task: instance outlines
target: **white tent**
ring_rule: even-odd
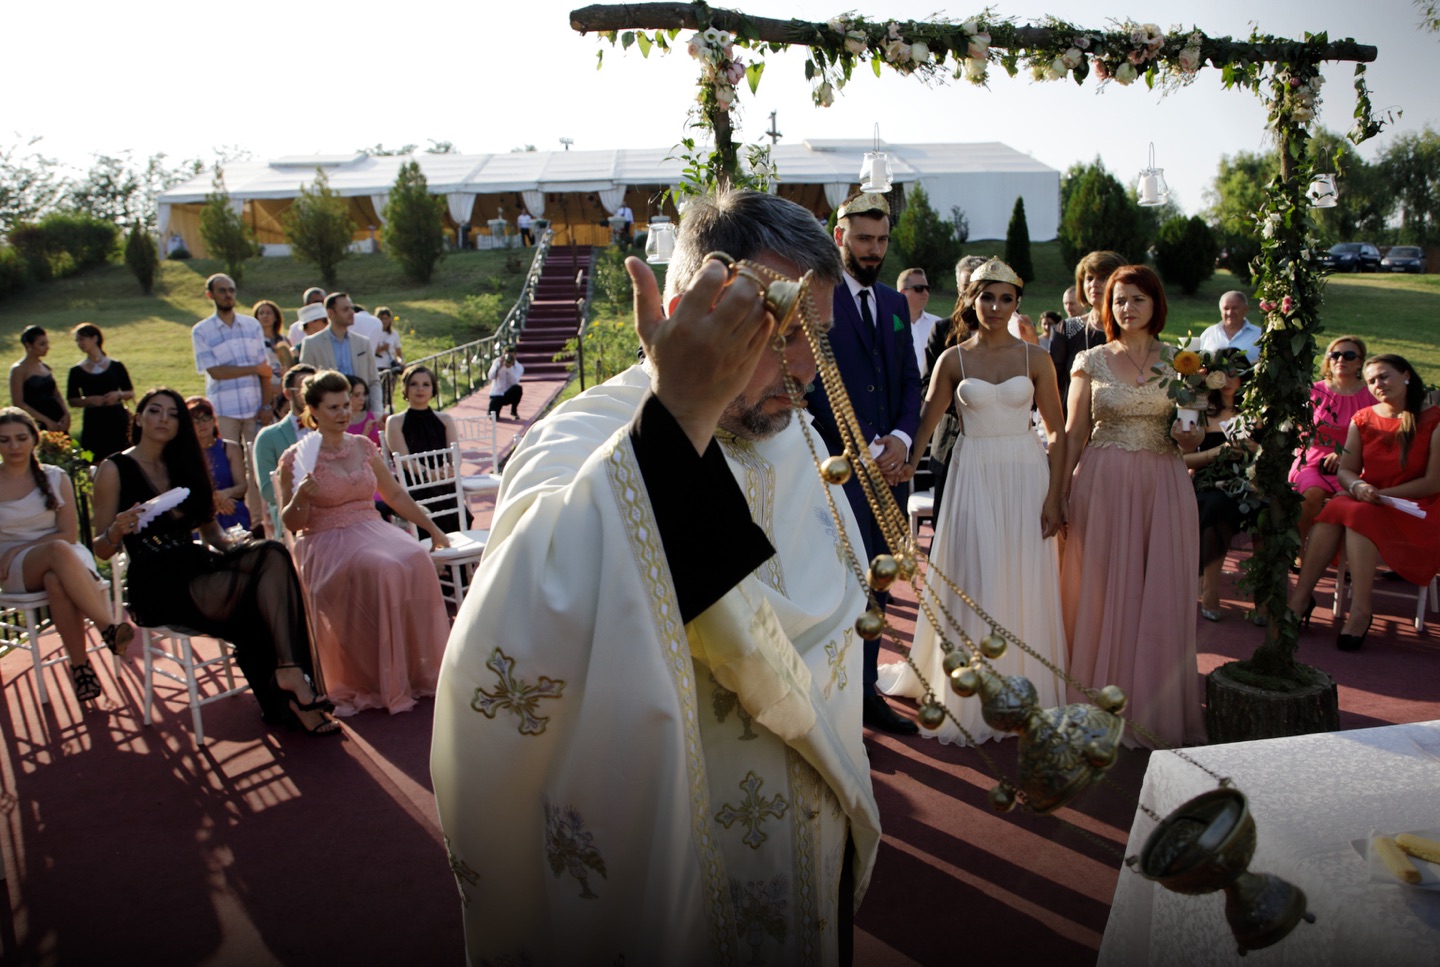
[[[567,236],[582,242],[604,241],[606,218],[626,201],[643,225],[652,214],[674,214],[658,195],[681,179],[684,165],[669,149],[618,149],[608,150],[414,155],[433,193],[446,197],[447,224],[479,229],[496,216],[512,223],[522,206],[535,216],[549,218]],[[972,239],[1003,238],[1016,197],[1024,197],[1031,240],[1053,240],[1058,229],[1060,173],[1002,144],[882,144],[898,186],[921,184],[943,217],[956,205],[966,213]],[[302,188],[314,181],[316,168],[324,170],[333,191],[349,200],[359,240],[383,225],[382,212],[401,165],[413,157],[350,155],[289,156],[266,162],[237,162],[224,169],[226,190],[259,241],[272,250],[283,249],[282,216]],[[776,146],[772,158],[779,175],[778,192],[825,216],[857,188],[862,156],[874,146],[870,140],[815,140]],[[158,196],[160,237],[177,234],[193,254],[205,254],[198,230],[200,209],[212,188],[212,174],[207,172]]]

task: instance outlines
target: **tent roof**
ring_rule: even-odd
[[[531,190],[556,193],[601,191],[619,186],[677,184],[685,166],[671,148],[578,151],[543,151],[469,155],[420,153],[412,156],[320,155],[282,157],[266,162],[235,162],[225,168],[226,187],[232,199],[290,199],[313,180],[316,167],[324,170],[334,191],[343,196],[383,195],[392,187],[402,162],[418,161],[432,192],[490,194]],[[943,144],[898,144],[882,142],[897,182],[913,182],[928,176],[964,173],[1038,173],[1058,176],[1059,172],[1001,143]],[[795,184],[849,184],[857,180],[863,154],[874,147],[871,139],[820,139],[777,145],[773,157],[783,182]],[[212,174],[205,172],[160,194],[158,201],[166,204],[201,203],[211,191]]]

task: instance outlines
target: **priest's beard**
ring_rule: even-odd
[[[793,416],[793,410],[790,406],[773,413],[767,412],[762,408],[772,394],[768,393],[753,403],[748,403],[742,393],[729,404],[719,420],[719,427],[743,439],[761,440],[773,437],[788,426]],[[784,392],[783,387],[774,392]]]
[[[845,271],[863,286],[867,288],[875,285],[884,262],[883,256],[869,264],[863,263],[857,259],[847,240],[842,245],[842,260]]]

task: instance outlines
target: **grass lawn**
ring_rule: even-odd
[[[67,332],[80,322],[93,322],[105,332],[107,353],[125,364],[139,390],[166,384],[186,395],[203,393],[204,378],[194,370],[189,328],[212,311],[204,292],[204,279],[224,267],[215,260],[195,260],[161,262],[154,293],[146,297],[124,265],[111,264],[76,277],[38,285],[4,304],[0,319],[0,342],[9,347],[11,361],[23,357],[18,335],[24,327],[36,323],[48,331],[52,347],[48,360],[64,392],[67,371],[80,357]],[[370,311],[387,304],[399,318],[404,358],[412,360],[488,334],[461,311],[466,296],[487,292],[499,284],[503,315],[518,297],[529,262],[522,259],[520,272],[506,271],[506,252],[453,252],[440,263],[431,282],[421,286],[406,281],[397,265],[382,255],[352,256],[339,266],[339,286]],[[239,308],[246,313],[255,302],[268,297],[283,306],[287,325],[295,319],[301,292],[320,281],[317,271],[288,257],[250,259],[239,286]]]

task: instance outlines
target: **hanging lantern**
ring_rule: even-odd
[[[892,172],[887,153],[880,150],[880,140],[877,122],[874,132],[873,150],[864,154],[859,177],[862,192],[888,193],[891,189],[893,184]]]
[[[1337,188],[1334,175],[1326,173],[1314,175],[1306,193],[1313,207],[1318,208],[1335,208],[1338,202]]]
[[[1137,183],[1138,205],[1146,207],[1155,207],[1165,204],[1168,199],[1168,188],[1163,176],[1163,169],[1155,167],[1155,154],[1153,142],[1149,147],[1149,167],[1141,171]]]
[[[667,216],[660,215],[652,217],[649,223],[645,250],[647,262],[651,264],[667,264],[672,257],[675,245],[675,227]]]

